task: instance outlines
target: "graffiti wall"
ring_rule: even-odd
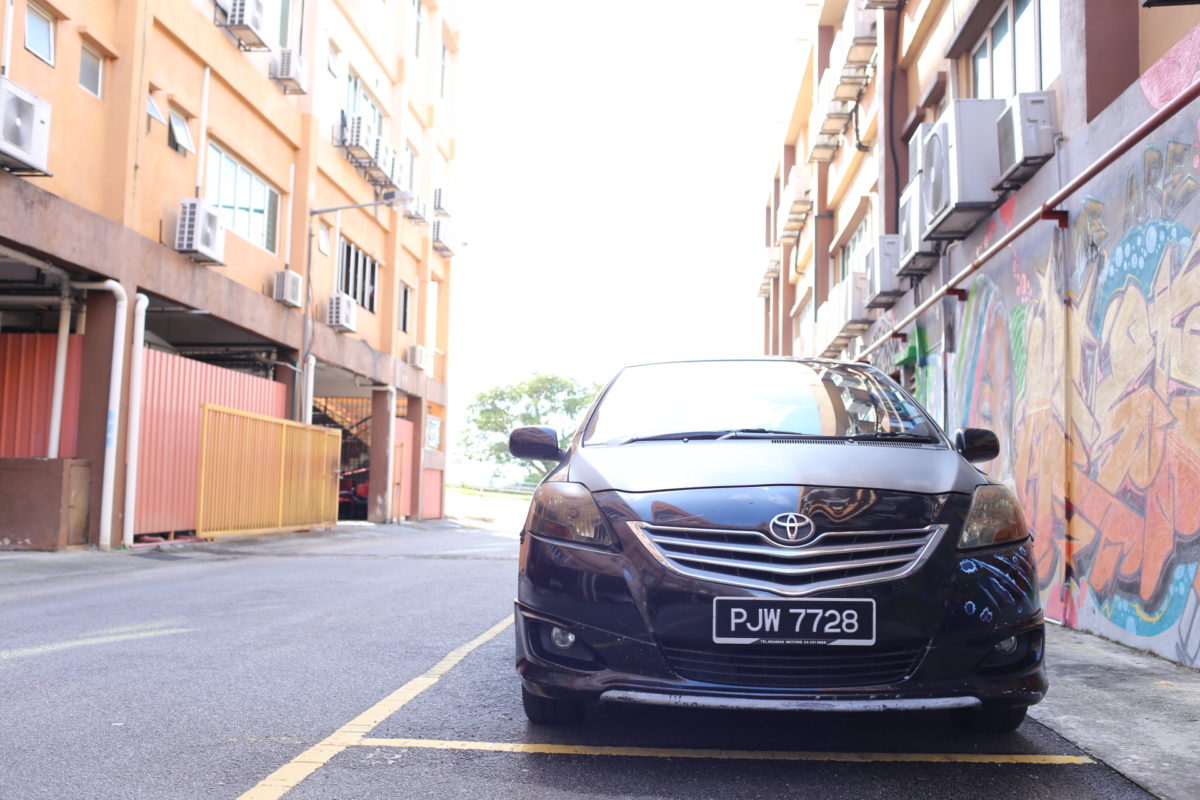
[[[992,428],[1007,445],[998,459],[982,468],[1018,492],[1032,530],[1046,616],[1200,667],[1200,178],[1200,104],[1194,104],[1100,175],[1069,202],[1070,227],[1040,222],[982,270],[952,316],[944,354],[927,360],[921,393],[928,408],[944,393],[947,428],[965,425]],[[1007,202],[955,255],[960,267],[1057,188],[1052,161],[1040,171],[1038,181]],[[1144,80],[1092,123],[1128,131],[1166,99]],[[1104,148],[1080,136],[1058,157],[1076,170],[1093,161]]]

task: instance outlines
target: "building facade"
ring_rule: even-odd
[[[10,546],[115,545],[209,530],[217,508],[277,504],[279,516],[230,521],[228,531],[278,529],[327,520],[290,518],[283,489],[250,490],[288,463],[345,515],[378,521],[441,516],[449,299],[455,241],[451,233],[455,144],[453,94],[459,35],[449,0],[12,0],[3,19],[0,259],[0,541]],[[246,430],[221,443],[206,405],[278,422],[269,434]],[[315,454],[284,421],[340,428],[340,450]],[[278,437],[279,454],[236,451],[258,435]],[[48,523],[42,499],[52,484],[66,510]],[[71,529],[41,540],[47,524]]]
[[[1020,495],[1033,534],[1046,616],[1194,666],[1200,665],[1200,516],[1189,497],[1200,488],[1200,108],[1194,83],[1200,76],[1200,6],[1070,0],[827,0],[814,4],[791,117],[766,208],[767,266],[761,285],[765,353],[864,359],[900,380],[949,432],[968,426],[992,428],[1000,435],[1002,455],[982,468]]]

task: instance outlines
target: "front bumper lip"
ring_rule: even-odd
[[[971,696],[916,698],[832,699],[823,700],[809,699],[730,697],[692,694],[681,694],[624,690],[607,690],[600,695],[600,702],[632,703],[689,708],[736,710],[819,711],[828,712],[930,711],[981,707],[982,702],[979,698]]]

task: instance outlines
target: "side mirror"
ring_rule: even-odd
[[[991,430],[975,428],[962,428],[955,433],[955,448],[968,462],[977,463],[990,461],[999,455],[999,443],[998,438]]]
[[[566,454],[558,447],[558,433],[554,428],[546,426],[530,426],[516,429],[510,433],[509,442],[509,451],[514,457],[544,461],[561,461]]]

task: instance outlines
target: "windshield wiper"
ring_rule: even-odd
[[[938,441],[934,436],[901,431],[876,431],[852,435],[845,438],[851,441],[909,441],[925,443],[937,443]]]
[[[824,439],[839,439],[843,437],[829,437],[792,431],[777,430],[762,428],[743,428],[737,429],[705,430],[621,437],[606,442],[610,446],[620,446],[634,442],[651,441],[706,439],[724,440],[734,438],[767,438],[790,437]]]

